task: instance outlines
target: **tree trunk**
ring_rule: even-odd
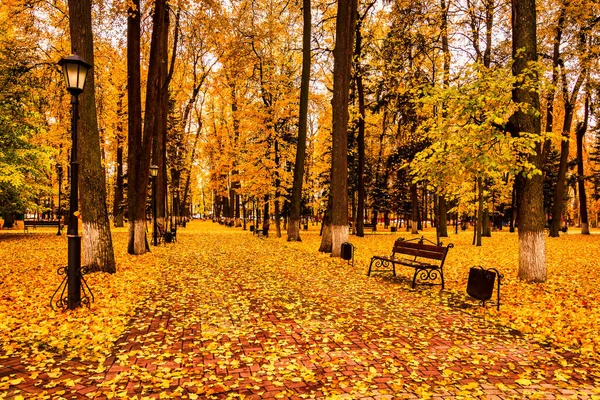
[[[482,240],[483,214],[483,185],[482,178],[478,176],[477,181],[477,200],[476,223],[477,225],[475,230],[476,232],[476,246],[482,246]]]
[[[358,95],[359,108],[358,123],[358,135],[357,139],[358,151],[358,163],[357,174],[358,186],[357,215],[361,216],[355,221],[356,235],[360,237],[364,237],[364,220],[363,218],[365,206],[365,181],[364,177],[365,161],[365,120],[366,116],[364,88],[362,75],[363,71],[360,62],[362,51],[362,32],[361,34],[362,18],[356,26],[356,38],[355,49],[356,69],[355,76]]]
[[[116,272],[116,268],[106,202],[105,172],[101,162],[99,132],[96,111],[94,67],[87,76],[86,88],[80,98],[79,133],[79,154],[81,166],[79,181],[83,227],[83,264],[93,271],[100,271],[112,273]],[[79,55],[90,64],[94,66],[94,57],[91,8],[91,0],[68,0],[72,52]]]
[[[146,98],[146,110],[144,118],[144,134],[142,135],[141,93],[140,72],[140,7],[139,0],[133,0],[128,11],[127,63],[128,67],[128,122],[129,129],[128,150],[128,198],[129,232],[128,253],[137,255],[144,254],[148,249],[145,226],[146,220],[146,203],[151,156],[152,143],[154,135],[150,127],[156,125],[155,118],[151,105],[158,104],[158,66],[159,62],[157,48],[159,40],[160,12],[164,12],[164,0],[158,0],[154,16],[151,49]]]
[[[274,147],[275,169],[274,173],[275,177],[275,184],[274,207],[275,219],[276,233],[276,237],[281,238],[281,225],[280,204],[279,200],[280,192],[280,175],[279,177],[280,165],[279,142],[277,138],[275,138]]]
[[[578,124],[576,129],[577,149],[577,163],[578,175],[577,177],[579,193],[581,224],[581,233],[588,236],[590,233],[589,229],[587,205],[587,199],[585,187],[584,161],[583,158],[583,144],[585,133],[586,134],[589,115],[589,98],[586,97],[585,104],[584,120]]]
[[[347,142],[349,85],[353,51],[353,45],[357,12],[357,0],[338,0],[338,8],[336,22],[336,42],[334,52],[334,62],[332,112],[332,150],[331,189],[332,209],[331,216],[331,256],[336,257],[341,257],[341,243],[348,241],[348,221]],[[324,232],[323,241],[327,240]]]
[[[157,90],[158,102],[150,105],[146,102],[146,111],[155,113],[155,123],[149,127],[154,136],[153,141],[153,164],[158,166],[158,174],[156,178],[156,186],[157,190],[156,199],[157,223],[166,230],[167,226],[167,213],[173,214],[171,222],[176,209],[173,203],[170,209],[168,207],[168,181],[166,155],[167,120],[168,114],[168,86],[167,82],[169,15],[166,2],[160,5],[161,11],[157,0],[155,11],[161,19],[158,25],[154,25],[153,29],[159,30],[157,39],[159,42],[156,46],[158,54],[158,86]],[[148,127],[145,124],[143,132],[147,132]],[[174,190],[177,186],[172,186]]]
[[[487,205],[485,205],[483,210],[482,221],[482,237],[491,237],[491,229],[490,225],[491,225],[489,209]]]
[[[554,105],[555,92],[558,85],[560,58],[561,54],[560,49],[565,21],[566,7],[565,3],[561,1],[555,36],[553,42],[552,84],[548,86],[546,97],[546,124],[545,131],[548,133],[552,133],[553,129]],[[551,148],[551,139],[546,139],[543,149],[542,158],[542,162],[545,164]]]
[[[439,195],[438,212],[439,214],[438,219],[438,237],[448,237],[447,224],[447,203],[444,195]]]
[[[330,253],[332,252],[332,245],[331,222],[331,213],[332,201],[331,194],[328,198],[328,203],[327,208],[325,211],[321,228],[321,236],[322,238],[319,250],[319,252]]]
[[[411,234],[419,234],[418,229],[419,209],[418,211],[419,206],[418,193],[417,189],[417,185],[413,183],[410,185],[411,201],[412,206],[411,213]]]
[[[444,87],[448,88],[450,84],[450,72],[451,54],[449,49],[448,30],[448,6],[445,0],[440,0],[442,15],[441,25],[443,60],[443,79]],[[447,224],[447,202],[444,194],[440,192],[438,206],[439,219],[437,231],[439,237],[448,237]],[[447,114],[444,108],[443,112],[444,116]]]
[[[538,78],[535,73],[531,74],[530,65],[537,62],[536,9],[536,0],[512,0],[512,39],[513,75],[518,77],[513,89],[513,101],[528,106],[529,110],[519,109],[511,118],[512,128],[510,133],[514,136],[519,136],[523,133],[540,136],[539,95],[537,90],[538,84]],[[544,282],[546,278],[546,257],[544,231],[543,186],[543,178],[541,174],[534,174],[530,179],[522,173],[516,177],[518,184],[517,208],[518,212],[519,264],[519,278],[529,282]],[[539,169],[542,163],[542,149],[538,143],[535,153],[528,156],[528,161]],[[523,79],[523,73],[528,70],[529,79]]]
[[[310,79],[311,59],[311,0],[303,0],[303,37],[302,60],[302,70],[300,94],[299,125],[295,163],[292,193],[290,208],[290,219],[288,229],[288,241],[301,241],[299,229],[301,214],[301,208],[302,190],[304,175],[304,168],[306,153],[307,121]]]
[[[550,237],[559,237],[561,217],[564,202],[566,183],[566,174],[568,166],[570,135],[571,127],[575,109],[575,105],[580,87],[583,83],[585,74],[585,68],[580,74],[577,81],[574,86],[570,98],[567,92],[566,81],[566,74],[563,69],[561,74],[563,83],[564,114],[561,147],[559,170],[554,196],[554,201],[552,213],[552,223],[550,229]]]
[[[268,232],[270,224],[269,203],[269,195],[265,193],[264,197],[264,201],[263,220],[263,229],[266,237],[267,235],[268,237]]]
[[[123,207],[124,193],[123,160],[123,120],[122,99],[123,95],[120,94],[118,105],[118,111],[117,132],[116,137],[117,141],[116,158],[116,164],[117,164],[115,188],[113,202],[113,223],[115,227],[124,227],[124,211]]]

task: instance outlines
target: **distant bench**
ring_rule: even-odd
[[[444,284],[443,267],[448,250],[453,247],[453,243],[446,246],[437,245],[429,241],[432,244],[425,244],[426,239],[422,237],[419,239],[405,240],[401,238],[395,241],[391,256],[373,256],[370,263],[368,274],[370,276],[371,272],[387,271],[391,268],[394,276],[396,276],[396,264],[407,266],[415,270],[412,283],[412,288],[415,288],[417,277],[421,280],[429,280],[434,281],[440,278],[442,289],[444,288]],[[374,270],[373,267],[385,269],[380,269]],[[436,260],[437,262],[429,260]]]
[[[372,232],[375,232],[376,224],[370,223],[363,223],[363,229],[371,229]],[[349,225],[351,228],[353,225],[352,221]]]
[[[60,225],[60,221],[58,220],[24,220],[24,232],[27,233],[29,232],[29,228],[32,227],[35,229],[38,227],[57,227],[57,229]]]

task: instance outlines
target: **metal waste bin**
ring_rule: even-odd
[[[347,242],[343,242],[341,246],[341,258],[345,260],[347,260],[349,265],[354,265],[354,247],[351,243]]]

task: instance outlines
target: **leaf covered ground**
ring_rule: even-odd
[[[366,277],[367,264],[372,254],[388,254],[396,236],[412,237],[408,234],[373,234],[362,238],[350,237],[356,248],[355,266],[316,252],[320,240],[317,226],[302,234],[303,243],[287,243],[284,238],[259,239],[238,228],[226,228],[210,222],[195,222],[178,231],[178,243],[154,249],[152,253],[136,257],[125,254],[126,230],[114,231],[118,272],[114,275],[92,274],[88,279],[96,298],[91,308],[64,313],[51,311],[48,300],[61,281],[55,270],[67,261],[66,238],[41,231],[29,235],[0,232],[0,398],[115,398],[177,397],[186,398],[369,398],[373,397],[430,398],[543,398],[547,395],[600,399],[600,344],[597,334],[600,312],[594,301],[600,297],[600,269],[596,260],[600,250],[600,236],[571,234],[547,239],[549,280],[543,284],[526,284],[516,279],[518,253],[516,233],[496,232],[478,248],[471,245],[471,233],[452,234],[446,241],[454,243],[445,265],[446,289],[422,287],[410,290],[411,270],[399,267],[399,278],[392,279],[388,274]],[[464,295],[469,267],[476,265],[497,268],[504,274],[501,311],[481,307]],[[434,240],[432,231],[423,234]]]

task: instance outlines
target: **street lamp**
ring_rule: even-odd
[[[179,224],[179,214],[178,189],[175,189],[173,193],[173,211],[172,213],[174,217],[176,228]]]
[[[63,171],[61,163],[57,163],[56,168],[57,172],[58,186],[58,202],[57,211],[58,227],[57,236],[60,236],[62,228],[60,224],[61,222],[62,213],[61,206],[61,196],[62,192],[61,191],[62,185]]]
[[[153,245],[156,246],[158,245],[157,224],[157,215],[156,192],[156,180],[158,173],[159,169],[157,165],[150,165],[150,175],[152,178],[152,206],[153,228]]]
[[[78,95],[82,93],[84,88],[88,72],[92,66],[76,55],[71,55],[60,60],[58,64],[62,67],[67,89],[72,96],[71,101],[72,108],[71,129],[72,137],[71,160],[71,174],[70,197],[69,218],[67,235],[68,237],[68,267],[67,272],[68,294],[68,309],[74,309],[81,305],[81,284],[80,280],[81,272],[81,237],[78,232],[78,173],[79,169],[78,148],[77,122],[79,118],[78,103]]]

